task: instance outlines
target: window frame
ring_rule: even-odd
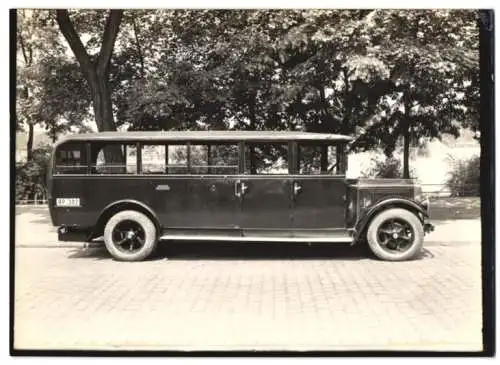
[[[173,145],[165,142],[151,142],[145,141],[147,142],[139,142],[137,148],[139,152],[140,149],[140,172],[138,169],[138,174],[141,175],[151,176],[168,175],[168,146]],[[163,162],[163,167],[162,172],[153,172],[155,173],[148,172],[144,172],[143,167],[143,153],[142,149],[147,146],[162,147],[164,155]]]
[[[330,141],[316,141],[312,140],[310,141],[293,141],[293,155],[292,174],[303,177],[305,176],[318,177],[346,176],[347,168],[347,161],[345,147],[345,143],[342,143]],[[335,148],[336,162],[337,164],[335,168],[331,173],[309,174],[300,174],[300,147],[306,145],[315,146],[327,149],[326,150],[328,155],[328,146],[334,146]]]
[[[57,176],[86,175],[90,174],[90,146],[89,142],[85,141],[72,141],[70,140],[56,146],[54,150],[53,155],[51,166],[51,171],[52,169],[51,175]],[[58,168],[58,153],[66,147],[72,145],[80,145],[80,154],[84,147],[85,149],[85,161],[82,159],[80,159],[82,163],[80,167],[86,171],[82,173],[61,173]]]
[[[88,147],[89,152],[88,157],[88,165],[87,172],[86,176],[136,176],[141,174],[142,165],[141,158],[140,142],[136,141],[129,141],[103,140],[105,141],[98,140],[93,141],[88,141]],[[136,148],[135,171],[134,173],[94,173],[92,169],[93,169],[93,163],[91,154],[93,146],[98,146],[103,145],[99,149],[96,155],[96,162],[94,167],[97,168],[97,158],[99,153],[105,146],[114,145],[119,145],[123,147],[123,151],[125,158],[125,170],[127,167],[127,152],[128,146],[133,146]]]
[[[287,176],[292,175],[293,167],[293,158],[294,160],[293,145],[294,141],[257,141],[242,141],[240,145],[240,174],[247,176]],[[251,166],[247,167],[246,155],[247,149],[250,145],[267,145],[285,145],[287,149],[287,172],[278,174],[251,174]]]
[[[241,174],[241,161],[242,141],[190,141],[185,144],[188,146],[188,174],[195,176],[235,176]],[[220,166],[214,166],[209,164],[211,155],[207,155],[207,165],[196,165],[193,167],[191,156],[191,146],[201,146],[205,147],[216,146],[224,146],[222,145],[235,146],[237,149],[237,156],[235,165],[225,165],[228,167],[236,166],[236,173],[215,174],[211,172],[211,168],[215,167],[222,167]],[[202,167],[207,167],[207,173],[199,173],[192,170],[195,168],[199,168]]]
[[[163,175],[169,176],[184,175],[188,175],[189,173],[190,148],[189,147],[188,142],[184,141],[161,141],[163,142],[157,144],[163,144],[165,147],[165,171]],[[169,165],[168,160],[170,155],[168,150],[170,146],[185,146],[186,148],[186,165],[179,166]],[[181,167],[186,169],[186,173],[180,173],[182,174],[177,173],[173,174],[169,173],[169,168],[178,168]]]
[[[52,164],[52,175],[57,176],[73,175],[84,176],[116,176],[120,175],[127,176],[173,176],[177,175],[190,176],[229,176],[235,174],[226,174],[196,173],[192,173],[191,148],[192,145],[234,145],[238,147],[238,169],[236,175],[269,177],[295,175],[303,177],[306,176],[323,177],[328,176],[346,176],[347,170],[347,160],[346,143],[342,142],[328,141],[301,141],[297,140],[281,141],[261,141],[257,140],[253,141],[239,140],[230,141],[198,140],[155,141],[103,140],[86,140],[88,141],[69,140],[55,147]],[[125,154],[127,146],[135,145],[136,149],[136,172],[128,174],[112,174],[108,173],[100,174],[96,174],[92,173],[92,149],[94,145],[120,145],[125,146]],[[249,145],[267,145],[283,145],[287,146],[287,164],[288,172],[279,174],[253,174],[245,172],[251,170],[247,165],[246,152]],[[304,145],[318,145],[335,146],[338,164],[333,173],[329,174],[299,174],[299,144]],[[82,160],[82,166],[86,166],[85,172],[77,173],[65,174],[58,171],[57,164],[58,159],[57,154],[60,150],[71,144],[79,145],[86,149],[85,161]],[[147,145],[160,146],[164,146],[165,150],[165,170],[161,173],[144,173],[142,163],[142,147]],[[168,174],[169,167],[168,160],[169,155],[168,146],[186,146],[186,173],[178,174]]]

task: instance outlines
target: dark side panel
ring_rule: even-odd
[[[186,209],[190,212],[176,221],[180,223],[176,226],[201,229],[215,228],[222,229],[235,229],[239,228],[240,212],[239,201],[235,194],[235,183],[237,179],[235,177],[213,176],[196,176],[187,179],[186,197]],[[175,225],[167,217],[164,224],[168,227]],[[167,211],[170,211],[171,207],[167,207]]]
[[[346,190],[345,179],[341,176],[313,176],[307,177],[303,176],[293,178],[294,187],[293,198],[293,228],[318,229],[345,228],[345,208]]]
[[[152,175],[147,177],[151,184],[143,184],[145,190],[141,191],[141,198],[149,199],[149,201],[141,200],[155,211],[160,221],[160,225],[164,226],[167,222],[171,226],[183,226],[186,222],[186,215],[190,214],[189,207],[188,182],[190,179],[183,177],[170,177],[156,176]]]
[[[96,222],[101,211],[109,205],[120,200],[127,199],[137,200],[147,205],[154,211],[158,213],[162,211],[162,201],[156,197],[154,193],[153,182],[149,178],[125,176],[124,177],[116,176],[109,177],[97,176],[67,176],[53,176],[53,194],[51,202],[51,211],[54,225],[76,225],[82,227],[92,227]],[[81,207],[56,207],[57,198],[79,198]]]
[[[291,216],[292,212],[291,205],[291,177],[285,176],[277,176],[273,177],[265,176],[256,176],[254,177],[242,177],[241,182],[247,186],[246,191],[241,198],[241,215],[240,224],[242,229],[286,229],[291,228]]]
[[[211,178],[155,176],[80,176],[76,177],[64,176],[56,176],[53,181],[55,191],[59,192],[52,198],[53,225],[77,225],[83,227],[90,227],[95,224],[99,215],[108,205],[124,199],[136,200],[151,208],[157,214],[161,225],[167,228],[236,228],[239,223],[239,201],[234,195],[234,179],[215,176]],[[80,198],[81,207],[55,207],[56,198]]]

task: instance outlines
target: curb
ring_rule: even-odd
[[[16,248],[78,248],[82,249],[87,248],[96,248],[103,247],[105,243],[89,243],[75,242],[75,243],[53,244],[32,244],[34,245],[23,244],[15,245]]]

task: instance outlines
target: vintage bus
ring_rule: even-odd
[[[58,239],[64,241],[89,241],[102,237],[109,253],[117,260],[136,261],[145,259],[154,251],[159,241],[178,240],[242,241],[255,242],[312,242],[367,243],[377,258],[395,261],[411,259],[421,250],[425,233],[434,228],[429,222],[428,201],[423,197],[421,188],[411,179],[346,179],[346,147],[351,138],[345,135],[299,132],[233,131],[193,131],[149,132],[108,132],[70,135],[59,141],[54,148],[48,179],[48,202],[53,225],[58,227]]]

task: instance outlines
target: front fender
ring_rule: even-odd
[[[422,215],[425,219],[429,217],[428,208],[421,204],[413,200],[402,198],[389,198],[378,202],[365,211],[362,215],[358,220],[355,226],[354,241],[358,240],[366,229],[371,220],[380,212],[387,209],[394,208],[401,208],[406,209],[413,212],[418,216]]]

